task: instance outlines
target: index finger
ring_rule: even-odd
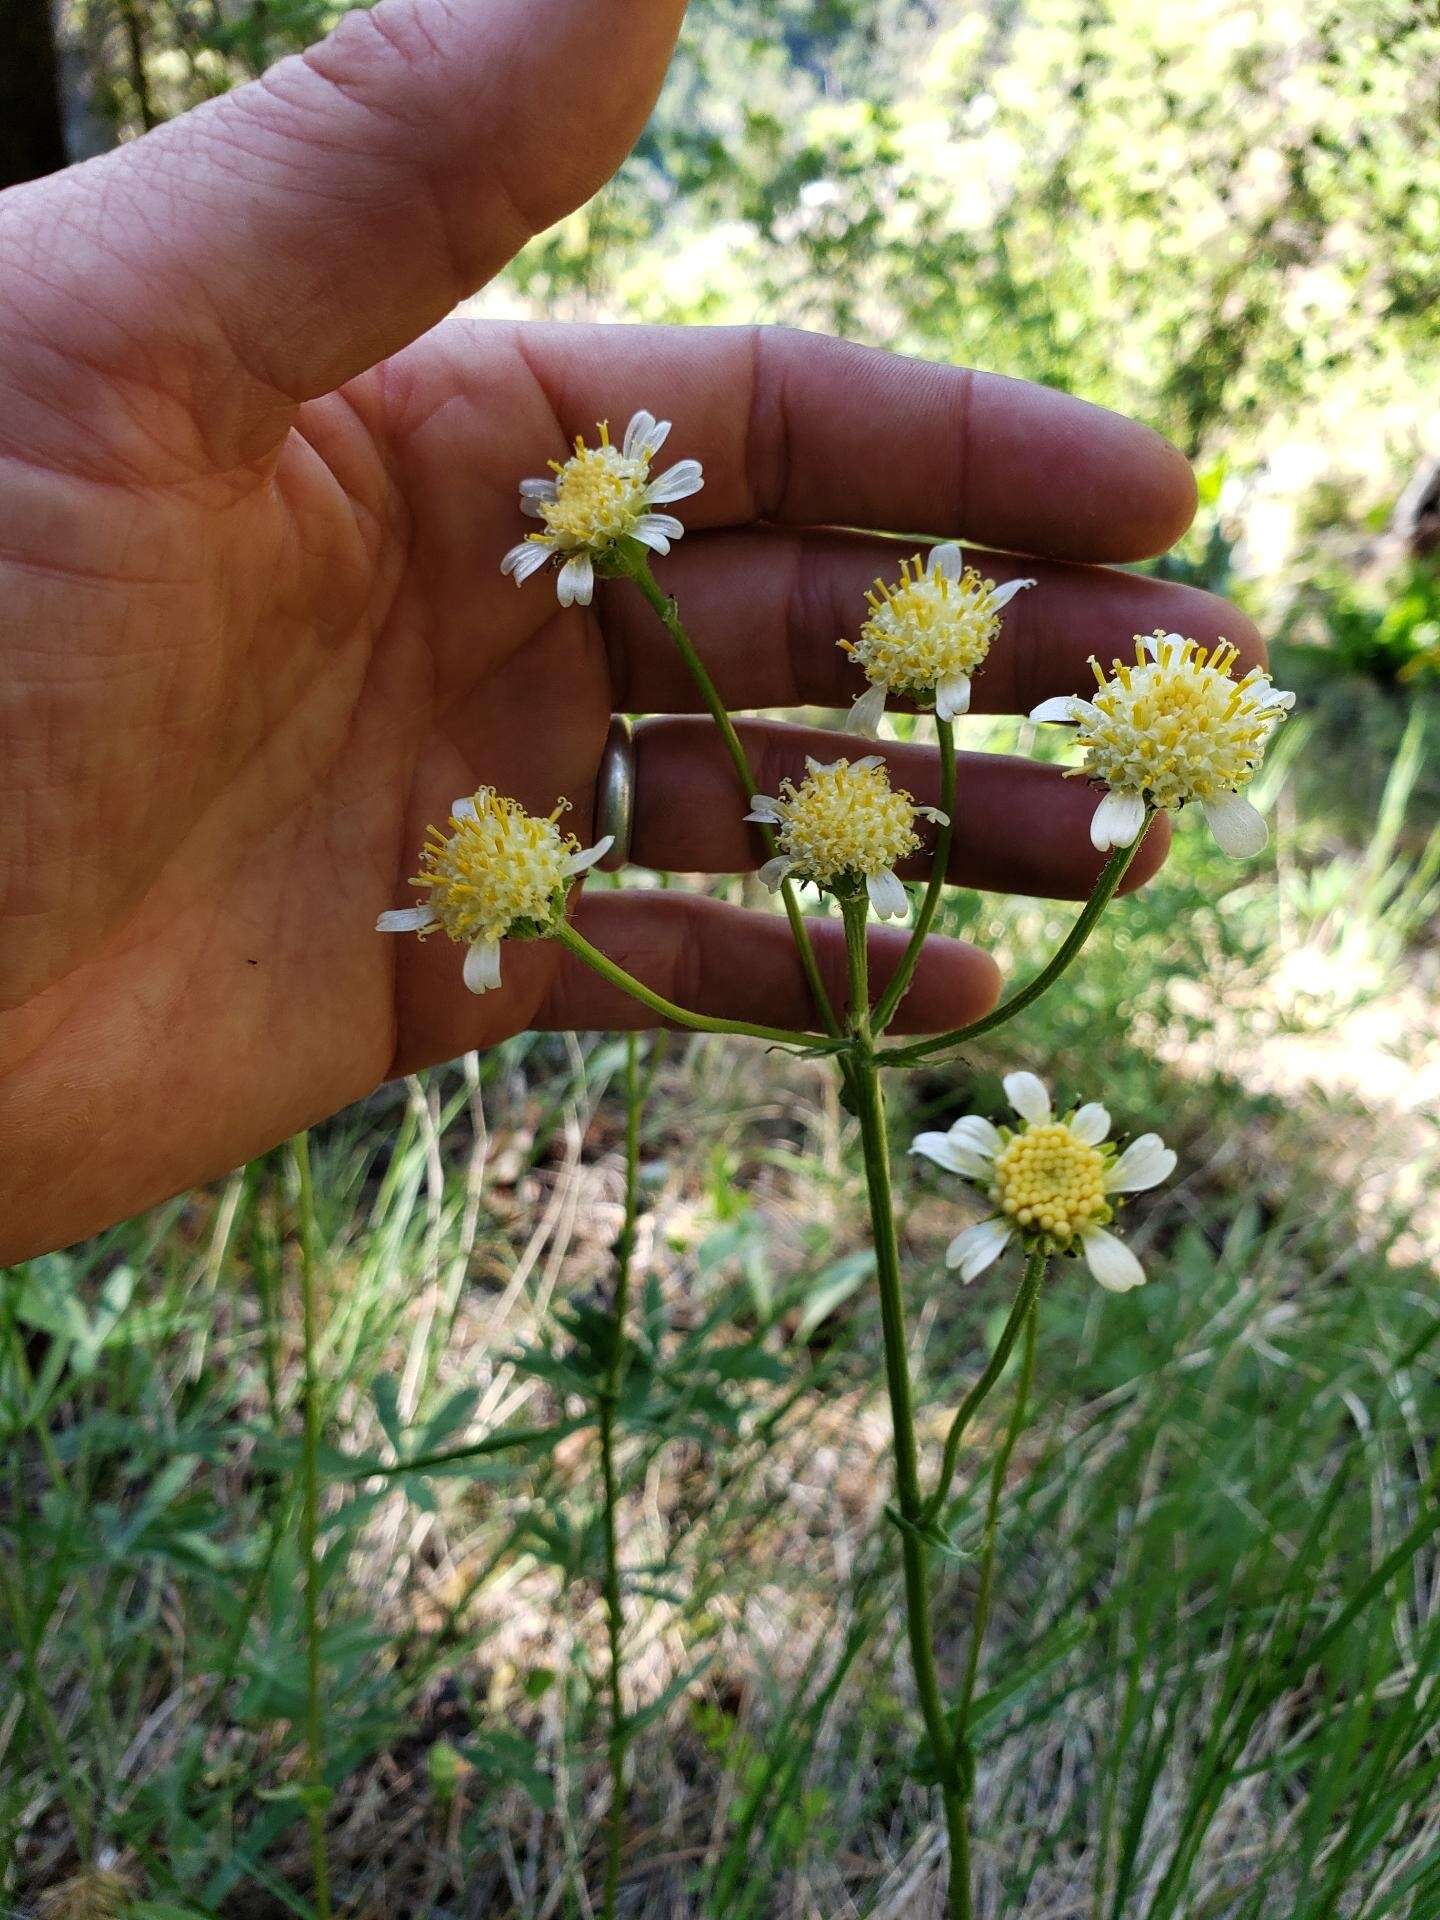
[[[1153,429],[1068,395],[995,374],[902,357],[829,337],[786,329],[550,326],[526,328],[525,356],[568,439],[606,418],[618,426],[642,406],[675,423],[664,457],[697,457],[705,468],[705,487],[684,509],[687,527],[741,524],[757,519],[945,535],[1026,553],[1095,561],[1131,561],[1163,552],[1188,527],[1197,498],[1189,464]]]

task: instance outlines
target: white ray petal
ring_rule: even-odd
[[[481,939],[473,942],[467,950],[463,971],[464,984],[471,993],[480,994],[499,986],[501,982],[501,967],[500,946],[498,941]]]
[[[646,512],[637,523],[637,528],[642,527],[656,530],[672,541],[682,537],[685,531],[684,523],[676,516],[666,513]]]
[[[653,456],[670,432],[671,422],[658,420],[648,410],[640,409],[632,416],[627,426],[622,444],[622,452],[626,458],[639,459]]]
[[[1032,578],[1018,578],[1002,584],[996,587],[989,597],[989,604],[992,611],[997,611],[1003,608],[1021,591],[1035,586],[1038,582]]]
[[[1093,815],[1090,830],[1091,843],[1099,850],[1107,852],[1119,847],[1131,845],[1139,834],[1144,820],[1144,801],[1139,794],[1110,791],[1102,798]]]
[[[917,805],[914,810],[917,816],[922,817],[941,825],[949,825],[949,816],[939,808],[921,805]]]
[[[998,1258],[1012,1237],[1013,1229],[1001,1216],[995,1216],[966,1229],[952,1240],[946,1250],[946,1266],[959,1269],[962,1283],[968,1284]]]
[[[593,846],[566,857],[562,862],[562,873],[568,878],[585,872],[604,858],[614,844],[614,835],[606,835]]]
[[[651,516],[642,516],[630,530],[631,536],[643,546],[661,555],[666,555],[670,552],[671,539],[663,530],[656,527]]]
[[[1092,1102],[1082,1106],[1076,1113],[1070,1123],[1070,1131],[1086,1144],[1096,1146],[1107,1137],[1110,1127],[1110,1115],[1103,1105]]]
[[[965,1146],[992,1159],[1002,1150],[1003,1143],[1000,1133],[990,1121],[981,1115],[960,1116],[950,1127],[949,1136],[956,1144]]]
[[[1134,1192],[1148,1190],[1168,1178],[1177,1164],[1177,1154],[1165,1145],[1160,1136],[1152,1132],[1138,1137],[1130,1144],[1109,1169],[1105,1182],[1106,1190],[1113,1192]]]
[[[935,710],[938,717],[945,720],[951,720],[967,713],[970,707],[972,686],[970,676],[963,673],[955,673],[941,678],[936,687]]]
[[[522,499],[531,500],[553,500],[557,495],[557,483],[553,477],[523,478],[519,484],[519,492]]]
[[[876,738],[885,710],[887,688],[882,684],[874,684],[855,700],[846,719],[844,729],[846,733],[871,738]]]
[[[512,575],[518,586],[544,566],[550,558],[552,550],[548,545],[536,540],[524,540],[507,551],[501,562],[501,574]]]
[[[380,914],[375,924],[375,931],[385,933],[401,933],[424,930],[436,924],[436,917],[430,906],[417,906],[408,908],[388,910]]]
[[[1218,800],[1202,802],[1202,811],[1220,849],[1232,858],[1248,858],[1259,854],[1265,847],[1269,837],[1267,824],[1253,804],[1243,794],[1228,794]]]
[[[1003,1078],[1004,1092],[1014,1110],[1025,1120],[1038,1124],[1048,1122],[1052,1117],[1052,1106],[1050,1096],[1044,1084],[1034,1073],[1026,1071],[1014,1071]]]
[[[700,491],[703,486],[703,472],[699,460],[687,459],[675,464],[647,485],[645,495],[648,504],[664,504],[681,500]]]
[[[905,917],[909,910],[909,899],[904,887],[892,869],[886,869],[866,877],[867,892],[877,917],[884,919]]]
[[[1138,1258],[1123,1242],[1103,1228],[1090,1226],[1080,1228],[1084,1255],[1094,1277],[1101,1286],[1112,1292],[1126,1292],[1144,1284],[1146,1276]]]
[[[993,1163],[991,1159],[953,1141],[948,1133],[929,1131],[917,1135],[909,1150],[913,1154],[921,1155],[950,1172],[975,1180],[989,1180],[993,1173]]]
[[[778,891],[783,882],[793,870],[794,860],[784,856],[777,856],[762,865],[758,871],[758,876],[762,883],[772,892]]]
[[[1077,710],[1085,704],[1073,695],[1052,696],[1030,711],[1029,717],[1032,722],[1049,722],[1074,723],[1084,716]]]
[[[593,560],[588,552],[581,552],[568,559],[560,571],[556,585],[557,597],[562,607],[590,605],[593,597],[594,581]]]
[[[959,580],[964,570],[963,551],[957,543],[947,542],[933,547],[930,551],[926,565],[927,574],[942,575],[952,580]]]
[[[451,816],[455,820],[472,822],[479,818],[475,799],[473,795],[465,795],[458,798],[453,802],[450,810]]]
[[[785,817],[781,801],[773,797],[759,794],[751,796],[751,811],[744,817],[747,822],[762,824],[778,825],[783,824]]]

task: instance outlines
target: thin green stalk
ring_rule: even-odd
[[[906,1601],[906,1625],[912,1668],[941,1794],[949,1840],[949,1910],[954,1920],[972,1920],[969,1836],[964,1786],[948,1729],[936,1667],[930,1611],[929,1550],[924,1537],[916,1433],[883,1096],[876,1069],[869,1009],[865,901],[842,901],[850,988],[850,1022],[855,1041],[846,1068],[847,1082],[860,1124],[881,1304],[887,1385],[893,1425],[897,1503]]]
[[[965,1672],[955,1723],[955,1750],[962,1755],[966,1749],[980,1659],[990,1615],[997,1544],[999,1510],[1009,1465],[1022,1428],[1034,1372],[1038,1315],[1038,1291],[1031,1294],[1025,1315],[1022,1358],[1014,1402],[1002,1443],[992,1466],[980,1561],[978,1587]]]
[[[754,1037],[779,1045],[790,1046],[812,1051],[835,1051],[835,1043],[799,1032],[744,1021],[703,1016],[681,1007],[653,991],[594,947],[569,922],[561,922],[556,928],[553,937],[605,979],[664,1019],[693,1031]]]
[[[1070,931],[1047,965],[1024,987],[976,1021],[967,1026],[902,1047],[886,1049],[879,1056],[881,1066],[893,1068],[915,1065],[941,1050],[963,1044],[1011,1020],[1043,995],[1077,958],[1141,846],[1155,811],[1148,807],[1144,823],[1133,844],[1114,850]]]
[[[695,645],[680,619],[677,603],[660,589],[643,551],[625,575],[633,581],[661,621],[687,667],[720,734],[748,805],[757,788],[742,742]],[[786,879],[780,891],[807,983],[824,1029],[834,1039],[842,1033],[821,975],[795,886]],[[775,838],[769,827],[760,829],[768,851],[775,854]]]
[[[1030,1255],[1011,1311],[986,1367],[957,1410],[946,1438],[938,1484],[923,1510],[926,1524],[936,1520],[943,1509],[957,1468],[960,1448],[969,1423],[1000,1377],[1037,1297],[1045,1275],[1046,1257],[1041,1250]]]
[[[874,1008],[872,1023],[875,1033],[884,1033],[896,1013],[909,986],[942,897],[947,874],[956,800],[956,757],[953,722],[936,716],[941,768],[940,809],[946,819],[938,826],[929,882],[908,945],[897,970]]]
[[[626,1104],[624,1216],[617,1244],[610,1363],[599,1401],[599,1431],[604,1497],[605,1602],[609,1664],[608,1683],[610,1803],[602,1911],[603,1920],[615,1920],[626,1817],[625,1776],[628,1734],[621,1687],[624,1616],[618,1537],[619,1488],[614,1445],[615,1423],[627,1355],[626,1332],[638,1208],[640,1135],[642,1108],[638,1039],[633,1033],[626,1036],[625,1094]]]
[[[317,1920],[330,1920],[331,1902],[325,1828],[326,1787],[321,1682],[321,1651],[319,1621],[321,1570],[317,1543],[318,1525],[320,1414],[315,1359],[317,1340],[316,1281],[316,1228],[308,1133],[302,1132],[290,1143],[298,1190],[298,1229],[302,1306],[303,1373],[302,1390],[303,1416],[301,1542],[304,1565],[304,1618],[306,1661],[305,1743],[306,1751],[306,1810],[310,1834]]]

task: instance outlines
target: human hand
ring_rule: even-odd
[[[1158,625],[1256,646],[1246,623],[1206,595],[1087,567],[1159,551],[1185,527],[1194,497],[1185,463],[1147,430],[1036,388],[791,333],[435,324],[530,237],[592,191],[624,155],[659,87],[680,0],[493,0],[489,7],[383,0],[302,58],[105,158],[0,197],[0,373],[5,389],[0,468],[0,1261],[60,1244],[243,1160],[402,1072],[531,1027],[627,1026],[640,1011],[548,943],[514,947],[499,992],[469,996],[453,949],[374,935],[376,913],[404,901],[425,824],[483,781],[545,812],[564,794],[582,839],[610,710],[663,714],[640,732],[635,859],[661,868],[728,871],[763,857],[691,685],[631,586],[602,585],[592,608],[561,611],[543,580],[517,593],[497,564],[518,533],[515,481],[594,423],[646,406],[675,420],[672,448],[705,463],[706,490],[683,509],[691,533],[659,569],[736,708],[845,703],[861,684],[833,643],[895,548],[814,527],[837,523],[955,536],[1022,551],[1041,586],[1012,605],[975,705],[1009,711],[1084,684],[1086,656]],[[582,930],[655,988],[699,1010],[801,1026],[812,1017],[785,921],[673,893],[591,891],[576,910]],[[1087,793],[1050,770],[989,756],[964,763],[951,874],[969,885],[1078,896],[1095,876]],[[980,1013],[997,991],[993,964],[961,943],[934,941],[902,1010],[902,1027],[945,1028]],[[760,786],[772,792],[818,736],[758,720],[743,729]],[[892,749],[907,786],[933,801],[936,771],[921,749]],[[838,928],[820,924],[819,954],[839,990]],[[880,984],[905,937],[875,935]],[[1135,878],[1162,857],[1154,835]]]

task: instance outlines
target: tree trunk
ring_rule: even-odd
[[[61,113],[55,33],[49,0],[0,0],[0,163],[0,189],[63,168],[67,160]]]

